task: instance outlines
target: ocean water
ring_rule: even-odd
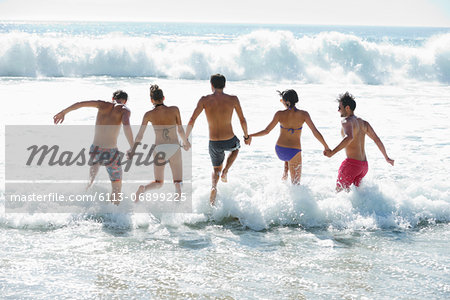
[[[347,90],[357,97],[356,114],[370,122],[395,161],[394,168],[386,163],[376,146],[369,138],[366,142],[369,171],[360,188],[336,195],[334,188],[338,168],[345,156],[342,152],[329,159],[323,156],[321,147],[306,126],[302,134],[303,171],[301,187],[280,181],[283,165],[273,152],[279,129],[275,128],[268,136],[254,139],[250,147],[243,145],[237,160],[230,171],[228,184],[219,183],[216,209],[209,207],[211,165],[208,153],[208,135],[205,115],[199,116],[193,132],[193,212],[184,214],[13,214],[5,212],[5,189],[4,126],[0,132],[0,245],[0,298],[119,298],[319,299],[445,299],[450,297],[450,258],[448,247],[450,240],[450,149],[448,119],[450,112],[450,28],[409,28],[198,24],[102,23],[48,23],[2,22],[0,26],[0,94],[2,98],[1,120],[3,125],[51,125],[54,114],[77,100],[109,99],[113,91],[120,88],[128,92],[132,124],[140,124],[144,112],[152,107],[147,93],[150,83],[157,83],[164,91],[167,103],[180,107],[182,119],[186,124],[200,96],[210,93],[209,76],[220,71],[228,78],[226,92],[238,95],[251,133],[263,129],[281,107],[276,91],[294,87],[300,97],[299,108],[307,110],[330,146],[335,147],[340,141],[340,119],[335,98]],[[70,113],[63,124],[94,124],[96,111],[85,109]],[[242,131],[236,117],[233,124],[237,136],[242,139]],[[136,186],[124,185],[124,193],[135,192]]]

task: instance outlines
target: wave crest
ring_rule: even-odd
[[[42,35],[19,32],[0,34],[0,41],[3,46],[0,50],[0,76],[40,77],[78,77],[87,76],[138,77],[165,77],[177,79],[208,79],[212,73],[222,72],[231,80],[298,80],[309,83],[351,83],[382,84],[399,83],[407,81],[432,81],[446,84],[450,82],[450,34],[437,35],[430,38],[420,47],[404,45],[394,45],[388,42],[370,42],[354,35],[335,32],[323,32],[314,36],[295,37],[290,31],[271,31],[261,30],[229,40],[207,40],[196,37],[174,37],[168,36],[132,37],[115,33],[102,36],[74,36],[51,33]]]

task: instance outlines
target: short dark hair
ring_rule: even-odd
[[[289,89],[282,92],[278,91],[277,91],[284,101],[289,103],[289,108],[291,108],[295,107],[295,104],[299,101],[298,96],[295,90],[291,89]]]
[[[215,74],[211,76],[210,81],[210,82],[215,89],[223,89],[225,86],[226,80],[224,75],[220,74]]]
[[[337,100],[342,103],[343,107],[349,106],[352,111],[354,111],[356,107],[355,97],[347,91],[343,94],[340,94]]]
[[[118,90],[113,93],[113,99],[117,100],[122,99],[127,100],[128,96],[127,93],[122,90]]]
[[[164,97],[163,92],[159,87],[158,85],[154,84],[155,85],[151,85],[150,90],[150,95],[151,99],[155,100],[156,101],[163,100]]]

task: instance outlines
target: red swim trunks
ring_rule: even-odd
[[[361,161],[353,159],[347,158],[342,163],[340,167],[338,173],[337,186],[338,190],[339,188],[348,189],[353,183],[356,187],[360,185],[361,181],[368,171],[368,161]]]

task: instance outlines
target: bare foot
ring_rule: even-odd
[[[141,194],[142,195],[145,191],[145,186],[141,185],[140,185],[136,193],[135,194],[136,198],[135,196],[135,203],[139,202],[139,198]]]
[[[222,182],[226,183],[227,181],[227,175],[228,171],[222,171],[221,180]]]
[[[86,191],[87,191],[92,187],[94,180],[90,181],[90,182],[86,187]]]
[[[212,187],[211,189],[210,200],[210,205],[213,206],[215,205],[215,199],[217,194],[217,190],[216,187]]]
[[[282,180],[282,181],[286,181],[288,177],[288,173],[283,173]]]

